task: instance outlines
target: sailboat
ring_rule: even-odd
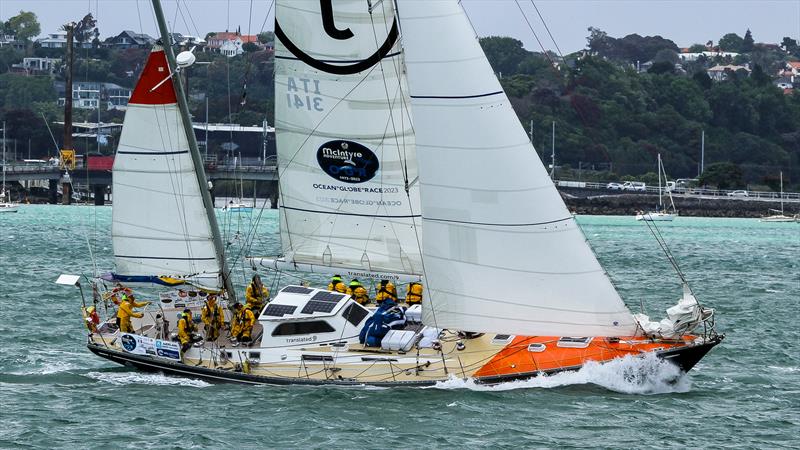
[[[784,206],[783,182],[782,171],[780,173],[780,210],[770,209],[771,214],[761,217],[760,222],[800,222],[800,215],[790,216],[785,215]]]
[[[377,2],[277,0],[276,15],[276,111],[282,255],[249,259],[254,268],[344,275],[368,280],[423,281],[424,301],[407,309],[402,320],[374,346],[358,338],[377,313],[348,295],[306,285],[283,285],[260,313],[250,345],[235,341],[226,333],[214,340],[200,340],[182,352],[174,339],[174,314],[187,308],[197,316],[203,294],[219,293],[229,305],[235,300],[179,76],[162,83],[177,65],[188,64],[192,57],[173,56],[171,46],[153,49],[129,104],[117,159],[123,177],[116,176],[113,232],[116,272],[106,280],[92,281],[93,307],[126,287],[109,282],[148,282],[196,295],[164,294],[133,323],[133,333],[119,333],[110,317],[88,334],[88,350],[106,359],[143,370],[247,384],[314,384],[427,386],[456,377],[482,383],[496,383],[579,369],[589,362],[602,363],[629,356],[655,355],[687,371],[724,338],[714,330],[714,310],[701,306],[686,282],[682,295],[660,323],[629,311],[560,197],[516,117],[477,40],[458,0]],[[152,2],[164,41],[169,35],[159,1]],[[57,283],[82,287],[79,276],[62,275]]]
[[[7,168],[6,155],[5,123],[3,123],[3,138],[2,181],[2,186],[0,189],[0,213],[9,213],[18,212],[19,206],[18,204],[11,201],[10,196],[10,191],[7,195],[6,188],[6,172]]]
[[[677,214],[673,199],[671,195],[671,190],[667,188],[667,179],[660,153],[657,155],[658,163],[658,174],[659,180],[658,184],[659,194],[659,203],[656,211],[643,212],[638,212],[635,218],[638,221],[673,221]],[[665,208],[663,201],[662,188],[662,175],[663,173],[664,189],[668,195],[671,207],[671,212]]]
[[[223,210],[230,212],[252,212],[254,206],[250,204],[243,201],[244,195],[244,190],[243,177],[240,172],[240,177],[237,195],[239,196],[230,202],[223,207]],[[241,156],[240,154],[235,163],[235,167],[238,166],[240,170],[242,169],[241,162]]]

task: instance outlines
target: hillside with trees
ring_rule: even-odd
[[[623,175],[655,177],[656,155],[661,152],[669,176],[690,178],[698,175],[702,132],[705,131],[705,168],[713,177],[702,181],[737,188],[749,183],[774,186],[782,169],[789,185],[800,183],[800,93],[787,94],[774,84],[772,76],[789,60],[800,59],[800,50],[793,40],[785,38],[782,48],[753,43],[749,31],[744,38],[735,39],[733,34],[724,35],[719,44],[726,51],[751,51],[732,58],[710,58],[702,56],[696,61],[678,65],[678,46],[667,38],[632,35],[617,39],[591,27],[586,51],[560,58],[556,55],[529,52],[515,39],[504,37],[481,38],[481,43],[524,126],[533,121],[533,142],[545,162],[550,158],[552,122],[557,123],[555,131],[557,164],[573,178],[578,167],[612,172],[582,174],[608,179]],[[706,72],[714,64],[750,64],[753,72],[730,72],[725,81],[713,81]],[[637,65],[651,61],[648,71],[637,70]],[[707,45],[695,45],[692,50],[707,51]]]

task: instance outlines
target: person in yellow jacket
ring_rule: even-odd
[[[341,275],[334,275],[331,280],[327,288],[330,291],[334,291],[342,293],[346,293],[347,287],[343,281]]]
[[[231,331],[234,338],[239,342],[247,342],[251,341],[252,331],[256,320],[255,316],[251,310],[242,306],[239,302],[234,307],[235,311]]]
[[[191,309],[185,308],[178,322],[178,335],[181,345],[181,351],[186,352],[192,345],[194,338],[194,333],[198,330],[194,323]]]
[[[256,317],[260,314],[265,304],[269,301],[270,293],[268,289],[261,282],[260,276],[256,273],[253,277],[251,282],[246,289],[245,298],[246,296],[246,307],[253,311]]]
[[[412,282],[408,284],[405,300],[409,305],[418,304],[422,303],[423,295],[423,284],[416,282]]]
[[[376,302],[380,305],[384,300],[389,299],[393,300],[396,304],[397,300],[397,292],[396,288],[393,283],[388,280],[383,279],[380,283],[377,289],[375,298]]]
[[[117,322],[120,332],[129,333],[133,333],[134,331],[131,320],[132,317],[137,318],[143,318],[143,313],[135,312],[134,308],[147,306],[151,302],[136,302],[135,297],[130,293],[120,304],[117,313]]]
[[[357,279],[353,279],[350,283],[346,293],[352,297],[355,301],[362,305],[369,303],[370,299],[367,291],[361,283]]]
[[[205,340],[211,342],[215,341],[220,336],[220,330],[224,324],[224,312],[222,306],[216,303],[216,295],[210,294],[208,297],[201,311],[201,319],[204,324]]]

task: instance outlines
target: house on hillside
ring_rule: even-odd
[[[25,57],[21,63],[11,65],[15,72],[24,73],[28,75],[52,75],[61,63],[61,59],[53,58]]]
[[[243,46],[246,43],[253,43],[262,47],[256,35],[244,35],[234,32],[220,32],[208,37],[207,49],[218,52],[226,56],[231,57],[244,53]]]
[[[785,66],[778,72],[778,76],[783,77],[800,76],[800,61],[790,61],[786,62]]]
[[[66,31],[59,30],[57,32],[48,34],[47,37],[37,39],[36,42],[41,48],[66,48],[67,35]],[[92,41],[81,42],[73,41],[73,48],[92,48]]]
[[[777,87],[784,90],[789,89],[793,89],[794,85],[794,81],[793,78],[792,78],[783,77],[778,79],[773,82]]]
[[[748,64],[742,66],[736,65],[717,65],[707,70],[707,73],[710,78],[715,81],[723,81],[728,79],[730,73],[737,73],[741,71],[747,75],[745,76],[750,76],[751,70]]]
[[[125,110],[132,93],[131,89],[125,88],[113,83],[89,82],[74,82],[72,95],[74,109],[96,109],[104,102],[107,109]],[[65,87],[64,82],[58,81],[54,83],[54,87],[59,97],[58,105],[63,106],[65,102]]]
[[[155,42],[155,39],[148,35],[143,33],[136,33],[130,30],[125,30],[119,34],[119,35],[107,38],[103,43],[104,47],[116,49],[122,49],[135,48],[148,49],[152,47]]]

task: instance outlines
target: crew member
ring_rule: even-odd
[[[97,332],[97,328],[100,323],[100,318],[96,310],[95,306],[90,306],[84,309],[84,319],[88,330],[92,333]]]
[[[131,317],[138,318],[143,318],[143,313],[135,312],[134,308],[147,306],[151,302],[136,302],[135,298],[133,294],[128,294],[120,304],[117,313],[117,322],[120,332],[129,333],[133,333],[134,331],[131,320]]]
[[[416,282],[411,282],[408,286],[405,300],[407,304],[411,305],[418,304],[422,303],[423,293],[423,284]]]
[[[234,307],[235,311],[234,324],[231,331],[234,338],[239,342],[250,342],[253,328],[256,320],[255,316],[251,310],[243,307],[239,302]]]
[[[361,283],[357,279],[353,279],[350,283],[346,293],[352,297],[355,301],[362,305],[369,303],[370,300],[367,291]]]
[[[397,293],[396,288],[393,283],[388,280],[384,279],[380,283],[377,290],[375,300],[380,305],[384,300],[389,299],[394,300],[392,301],[397,302]]]
[[[260,315],[261,311],[266,303],[269,301],[270,294],[269,290],[262,284],[259,274],[255,274],[253,277],[251,282],[246,289],[245,298],[246,296],[246,307],[253,311],[256,316]]]
[[[205,340],[211,342],[215,341],[220,336],[220,330],[223,326],[224,322],[224,312],[222,306],[216,303],[216,295],[210,293],[201,311],[201,319],[204,324]]]
[[[347,287],[342,280],[342,277],[339,275],[334,275],[331,280],[327,288],[330,291],[334,291],[342,293],[346,293]]]
[[[198,330],[194,323],[191,310],[187,308],[185,308],[177,324],[178,328],[178,335],[181,345],[181,350],[183,354],[191,347],[194,337],[194,333]]]

